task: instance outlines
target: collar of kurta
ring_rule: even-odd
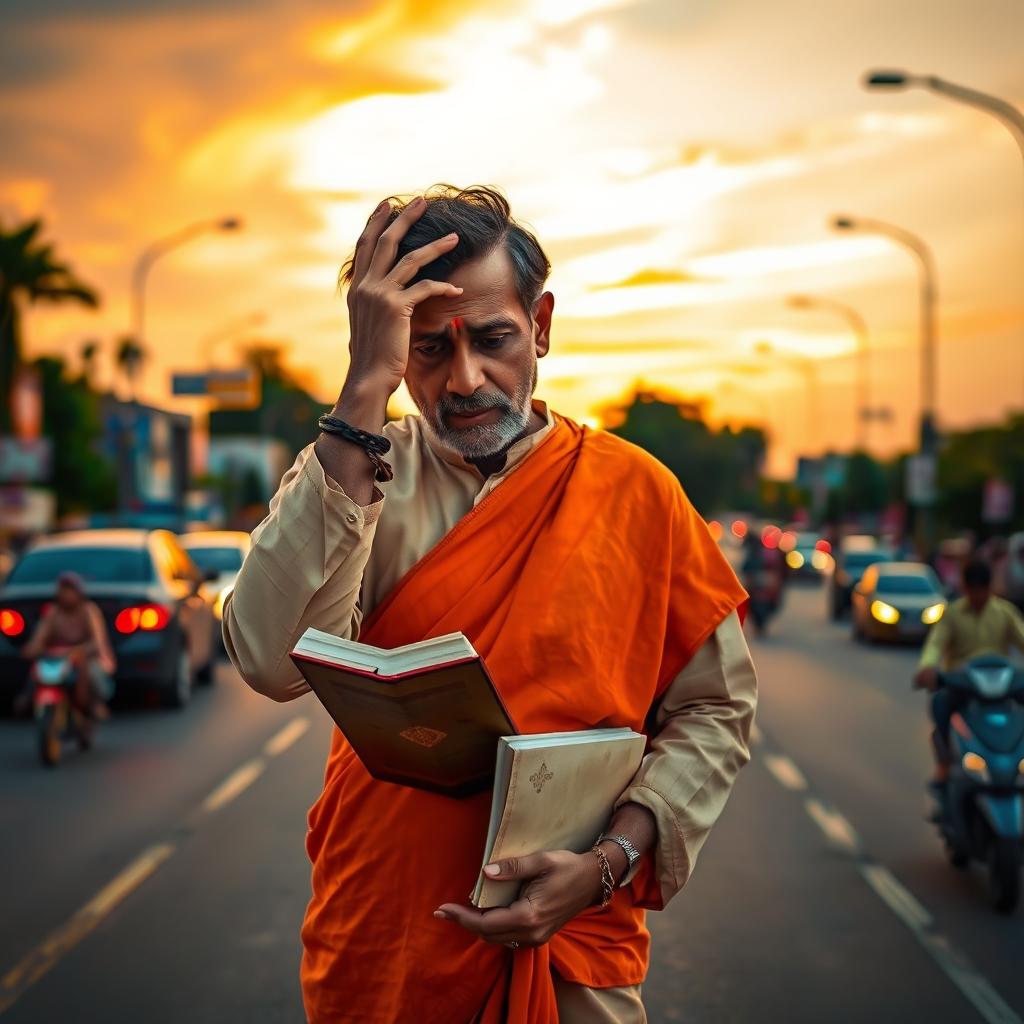
[[[536,398],[532,402],[533,411],[543,417],[545,424],[541,429],[527,435],[509,447],[506,453],[506,462],[499,475],[505,474],[524,459],[547,435],[555,423],[546,403]],[[460,454],[442,445],[424,428],[420,431],[425,443],[440,459],[456,468],[473,474],[483,480],[483,476],[473,463],[469,462]]]

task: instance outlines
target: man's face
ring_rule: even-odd
[[[512,265],[504,247],[499,245],[489,255],[459,267],[448,280],[464,289],[460,296],[430,299],[416,306],[411,323],[410,356],[404,380],[430,434],[443,446],[471,460],[499,453],[527,431],[531,415],[531,400],[537,378],[537,359],[547,354],[553,297],[547,292],[538,300],[532,318],[523,307],[516,292]]]

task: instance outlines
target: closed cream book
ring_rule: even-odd
[[[644,753],[646,738],[626,727],[503,737],[499,742],[490,822],[482,866],[500,859],[551,850],[567,850],[580,853],[589,849],[609,823],[615,804],[636,773]],[[507,906],[517,898],[521,881],[493,881],[485,877],[482,872],[470,900],[480,909]]]

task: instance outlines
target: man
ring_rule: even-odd
[[[936,761],[936,783],[943,786],[949,779],[949,731],[952,715],[956,708],[955,698],[951,691],[937,688],[939,671],[955,669],[976,656],[991,653],[1008,656],[1013,647],[1024,653],[1024,622],[1019,611],[1009,602],[992,594],[992,571],[984,561],[974,560],[965,565],[962,574],[963,595],[948,606],[942,618],[931,627],[922,651],[914,681],[915,687],[932,690],[931,709],[934,726],[933,742]]]
[[[111,675],[115,668],[115,661],[102,613],[96,604],[87,599],[84,580],[77,573],[66,571],[57,576],[55,602],[41,618],[32,636],[21,650],[21,656],[33,660],[45,653],[61,651],[71,658],[77,673],[75,699],[78,706],[98,720],[110,717],[106,702],[112,694]],[[30,687],[24,696],[31,700]]]
[[[538,360],[548,351],[554,298],[544,287],[550,265],[535,238],[512,220],[506,200],[494,190],[439,187],[405,204],[383,201],[371,217],[345,270],[351,331],[349,370],[326,432],[301,453],[283,480],[224,609],[225,643],[232,661],[253,689],[285,701],[308,690],[288,653],[308,625],[387,648],[461,629],[482,655],[521,733],[629,725],[650,735],[649,755],[621,799],[597,852],[545,851],[487,868],[492,876],[524,879],[522,896],[508,908],[479,912],[464,904],[477,878],[489,814],[490,794],[456,800],[371,779],[336,729],[321,796],[310,812],[307,849],[313,865],[313,893],[303,928],[302,984],[307,1016],[316,1024],[417,1021],[421,1024],[562,1024],[645,1021],[639,990],[649,959],[644,907],[660,908],[683,885],[743,763],[755,705],[755,678],[737,612],[746,595],[672,475],[643,452],[608,434],[588,431],[533,400]],[[387,401],[403,380],[421,415],[385,425]],[[618,887],[604,909],[605,860]]]

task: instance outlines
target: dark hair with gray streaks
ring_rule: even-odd
[[[504,244],[512,265],[517,294],[524,309],[530,315],[550,272],[550,263],[535,236],[512,218],[508,200],[493,187],[477,186],[464,189],[440,183],[423,193],[428,206],[399,243],[396,261],[408,253],[452,232],[458,233],[459,241],[454,248],[420,270],[411,283],[426,279],[446,281],[459,266],[487,255],[499,244]],[[354,264],[351,256],[342,267],[338,284],[347,285],[352,278]],[[390,225],[409,201],[391,196],[392,209],[387,218]]]

